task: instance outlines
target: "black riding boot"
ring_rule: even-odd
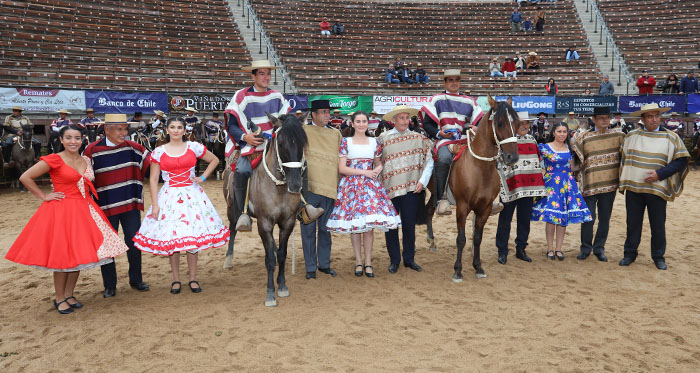
[[[38,160],[41,154],[41,144],[34,143],[33,146],[33,148],[35,156],[35,160]]]
[[[234,179],[233,183],[234,189],[234,216],[238,216],[235,229],[238,231],[243,231],[248,232],[252,230],[252,220],[248,215],[243,213],[245,205],[246,197],[250,175],[241,173],[234,173]]]
[[[439,215],[451,215],[451,209],[449,203],[446,198],[445,191],[446,193],[447,182],[450,170],[450,165],[437,162],[435,164],[435,186],[436,200],[437,206],[436,213]]]
[[[3,158],[5,163],[9,163],[11,159],[12,146],[10,145],[4,145],[2,146]]]

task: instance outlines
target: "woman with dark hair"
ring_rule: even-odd
[[[382,150],[381,145],[376,138],[368,136],[368,115],[362,111],[356,111],[351,117],[351,137],[343,138],[339,151],[339,163],[338,170],[343,176],[338,186],[338,193],[332,213],[327,223],[328,232],[351,234],[351,240],[356,258],[355,275],[359,277],[364,273],[370,278],[374,277],[372,264],[373,230],[387,231],[401,226],[400,219],[383,186],[378,177],[384,167],[381,162]],[[365,258],[363,263],[361,249],[364,244]]]
[[[545,12],[543,8],[538,6],[535,18],[535,30],[539,32],[543,32],[544,28],[545,20]]]
[[[676,74],[669,74],[662,88],[662,92],[665,93],[674,94],[678,94],[680,90],[680,84]]]
[[[203,250],[224,245],[229,241],[229,231],[222,221],[200,184],[206,181],[218,166],[219,160],[199,142],[182,141],[185,130],[185,120],[180,117],[167,119],[166,130],[170,138],[169,142],[156,148],[151,154],[150,189],[152,205],[148,211],[138,232],[134,237],[134,243],[139,250],[159,255],[169,256],[173,279],[170,292],[177,295],[182,287],[179,274],[179,261],[181,252],[186,252],[190,280],[188,285],[193,293],[202,292],[196,276],[198,253]],[[209,164],[200,177],[195,175],[197,159],[202,159]],[[162,170],[164,185],[158,192],[158,181]]]
[[[23,173],[19,179],[32,194],[44,201],[25,227],[6,255],[8,260],[53,272],[55,292],[54,306],[60,314],[67,314],[84,306],[74,297],[74,290],[81,270],[92,268],[111,262],[113,257],[126,252],[128,248],[111,227],[103,212],[91,197],[91,193],[97,195],[92,182],[95,176],[89,159],[79,154],[83,138],[81,129],[72,124],[60,128],[59,139],[65,150],[42,157],[39,162]],[[49,171],[54,191],[46,193],[36,184],[35,179]]]
[[[554,79],[552,78],[550,78],[547,83],[545,87],[546,90],[548,95],[555,95],[558,93],[558,89]]]
[[[563,123],[559,122],[552,125],[550,137],[554,139],[549,143],[537,145],[543,160],[544,178],[547,196],[537,201],[532,211],[531,220],[536,221],[546,222],[547,258],[552,259],[565,260],[562,248],[563,241],[568,224],[577,224],[593,220],[591,214],[579,190],[571,169],[572,151],[569,141],[568,127]],[[554,245],[556,235],[556,246]]]

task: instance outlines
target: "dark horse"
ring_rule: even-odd
[[[220,177],[220,172],[222,172],[225,166],[225,148],[227,139],[226,130],[220,126],[214,138],[213,142],[209,142],[207,137],[207,146],[209,149],[220,161],[219,165],[217,169],[217,179],[221,178]]]
[[[33,128],[29,125],[24,125],[22,128],[22,134],[17,138],[12,150],[12,161],[10,162],[11,166],[13,165],[17,178],[18,178],[35,163],[35,154],[32,141],[33,133]],[[18,182],[19,190],[24,190],[22,184]]]
[[[94,124],[87,124],[85,127],[86,135],[83,140],[83,144],[82,144],[79,152],[82,154],[82,153],[87,146],[92,143],[96,141],[97,141],[99,126]]]
[[[480,247],[484,227],[492,209],[492,203],[498,195],[500,182],[497,170],[496,158],[500,157],[508,165],[514,164],[518,159],[516,132],[519,124],[519,118],[516,111],[512,107],[511,99],[505,102],[496,102],[489,94],[488,99],[491,109],[482,118],[472,139],[468,140],[462,155],[451,167],[449,182],[449,186],[456,202],[458,236],[456,240],[458,251],[454,269],[453,282],[462,282],[462,253],[466,242],[465,227],[468,214],[474,210],[475,218],[472,241],[473,247],[473,266],[476,271],[477,278],[484,278],[486,275],[481,265],[480,254]]]
[[[260,166],[255,169],[250,179],[248,214],[257,218],[257,228],[265,249],[268,279],[265,306],[276,306],[275,289],[273,278],[276,264],[279,265],[277,280],[278,290],[277,294],[280,298],[289,296],[284,273],[288,241],[296,222],[297,209],[299,209],[302,186],[302,167],[304,150],[308,141],[300,121],[293,115],[282,115],[279,119],[268,115],[276,131],[276,136],[265,143],[266,149]],[[235,209],[232,173],[227,171],[224,186],[224,194],[227,199],[227,213],[231,233],[224,268],[228,268],[232,260],[236,232],[235,226],[241,213]],[[280,227],[279,248],[275,243],[273,232],[275,224]]]

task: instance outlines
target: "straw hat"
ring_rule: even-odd
[[[418,67],[422,67],[422,64],[420,63],[417,64]]]
[[[294,113],[297,114],[302,114],[304,113],[300,110],[298,110]]]
[[[185,108],[185,111],[190,111],[196,113],[198,113],[198,111],[192,107],[189,107],[189,106]]]
[[[65,109],[62,109],[56,112],[66,114],[71,114],[71,112],[70,112]]]
[[[165,113],[162,111],[158,110],[154,110],[154,114],[162,117],[165,117]]]
[[[92,112],[96,111],[92,108],[88,108],[84,111],[87,113],[88,112]]]
[[[457,77],[461,77],[461,70],[459,69],[445,69],[443,74],[443,78],[451,77],[455,76]]]
[[[279,69],[279,67],[273,64],[268,60],[254,60],[250,66],[248,66],[242,67],[242,70],[248,72],[252,72],[253,70],[262,69],[264,68],[273,70],[275,69]]]
[[[568,115],[575,115],[575,112],[571,111],[572,112],[568,112]]]
[[[414,116],[418,114],[419,110],[414,108],[411,108],[405,105],[400,105],[395,107],[391,110],[391,111],[385,114],[384,113],[383,119],[389,121],[393,121],[395,116],[398,114],[403,113],[408,113],[410,117]]]
[[[640,117],[645,113],[655,111],[659,111],[657,112],[662,113],[670,110],[672,109],[668,107],[666,108],[660,108],[657,103],[651,103],[644,105],[640,108],[641,109],[630,114],[630,116]]]
[[[14,111],[16,110],[21,111],[23,110],[21,106],[13,106],[12,109]]]
[[[334,111],[332,112],[336,113],[340,113],[340,109],[334,109]]]
[[[531,52],[529,52],[528,55],[537,56],[537,53],[533,51]]]
[[[127,124],[127,118],[126,114],[105,114],[105,118],[104,121],[105,125],[114,124]]]
[[[676,116],[679,114],[676,112],[671,112],[670,115],[672,116]]]

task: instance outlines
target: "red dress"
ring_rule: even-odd
[[[111,227],[106,217],[90,195],[91,191],[96,195],[92,182],[94,175],[89,159],[83,157],[87,164],[86,172],[82,175],[65,163],[57,153],[39,158],[49,165],[54,192],[63,192],[65,199],[43,202],[22,231],[6,255],[6,259],[18,263],[54,271],[66,272],[87,269],[111,262],[112,258],[129,250],[124,242]]]

